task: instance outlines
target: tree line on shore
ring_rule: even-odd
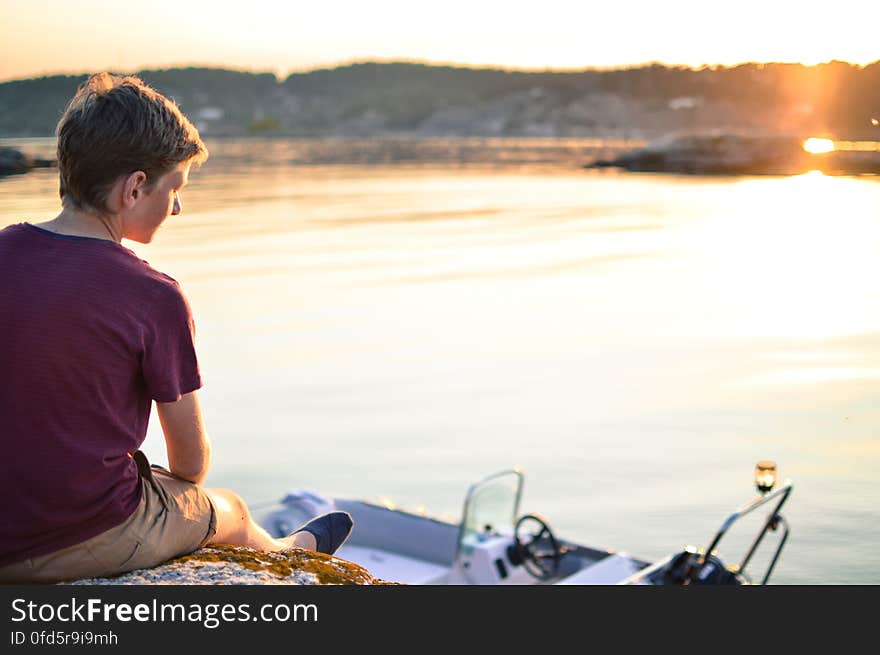
[[[549,71],[537,72],[406,63],[360,63],[293,74],[280,81],[274,74],[207,68],[183,68],[140,71],[136,74],[178,102],[205,135],[375,136],[398,135],[431,136],[530,136],[651,138],[670,132],[692,129],[727,129],[826,134],[842,139],[880,139],[880,61],[864,66],[835,61],[813,66],[777,63],[691,68],[655,64],[616,70]],[[59,75],[0,83],[0,136],[51,136],[59,115],[85,75]]]

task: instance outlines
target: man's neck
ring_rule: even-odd
[[[108,240],[121,243],[121,229],[114,217],[110,216],[103,216],[66,207],[55,218],[47,222],[34,224],[36,226],[60,234],[87,237]]]

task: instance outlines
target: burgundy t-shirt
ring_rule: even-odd
[[[24,222],[0,230],[0,567],[77,544],[125,521],[138,506],[142,493],[136,465],[130,456],[145,440],[152,399],[168,403],[202,386],[194,345],[194,328],[190,308],[177,282],[137,257],[132,251],[112,241],[55,234]]]

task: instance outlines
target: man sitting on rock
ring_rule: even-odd
[[[272,552],[298,547],[332,554],[348,537],[352,524],[349,514],[334,512],[317,517],[283,539],[274,539],[254,522],[244,501],[231,490],[203,488],[210,464],[210,448],[196,392],[202,385],[194,344],[194,330],[190,307],[177,282],[150,266],[121,244],[123,238],[149,244],[163,221],[181,213],[180,195],[192,166],[206,161],[208,153],[195,128],[175,104],[133,76],[122,78],[103,73],[89,78],[71,101],[57,126],[61,211],[54,219],[40,223],[20,223],[0,231],[0,446],[0,583],[51,582],[105,576],[152,566],[212,543],[228,543]],[[140,449],[154,400],[165,438],[170,471],[150,466]]]

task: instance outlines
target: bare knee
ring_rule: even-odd
[[[250,518],[250,513],[246,503],[237,493],[228,489],[208,489],[208,493],[215,502],[215,505],[222,506],[222,510],[218,507],[218,511],[222,511],[236,515],[241,517],[242,521]]]
[[[240,543],[247,539],[251,517],[246,502],[236,493],[227,489],[207,489],[215,508],[217,521],[217,531],[212,541],[216,543]]]

